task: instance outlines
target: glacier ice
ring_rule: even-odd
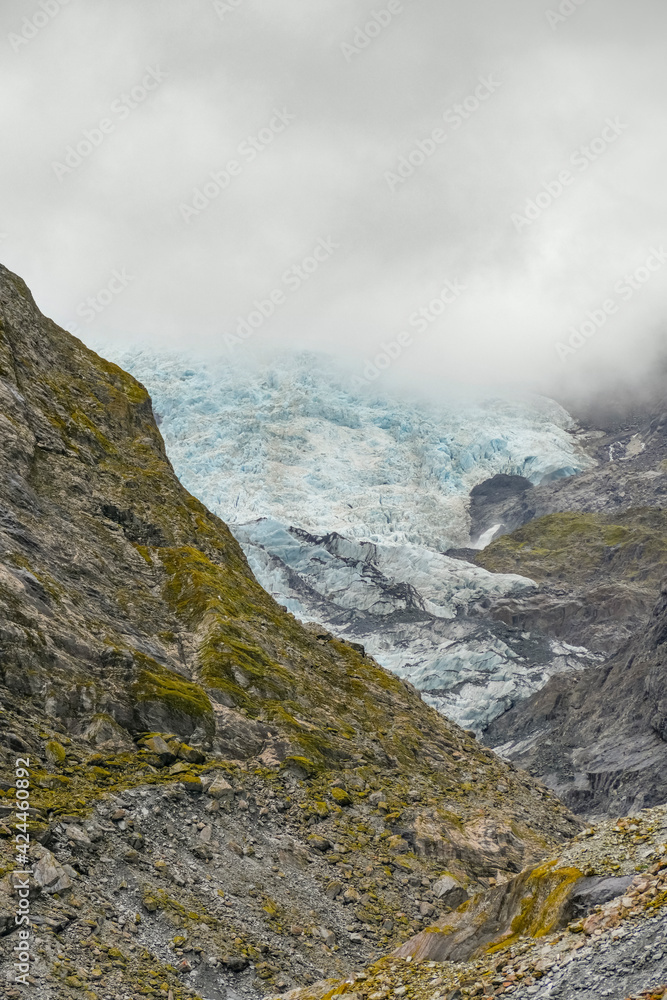
[[[590,464],[574,443],[572,418],[553,401],[538,397],[517,401],[495,398],[465,401],[443,388],[443,398],[435,403],[387,393],[360,394],[333,363],[321,356],[286,354],[256,366],[228,361],[206,362],[175,354],[142,351],[120,352],[105,344],[104,353],[142,381],[150,391],[171,462],[184,485],[230,525],[260,583],[300,619],[320,622],[335,634],[361,643],[382,665],[414,683],[430,703],[465,726],[479,731],[516,701],[542,686],[554,671],[580,668],[594,659],[588,651],[565,647],[539,636],[526,637],[501,624],[481,618],[473,609],[482,598],[531,590],[533,581],[510,575],[496,575],[444,554],[448,548],[469,545],[468,493],[473,486],[498,473],[519,474],[533,481],[573,474]]]
[[[515,703],[542,687],[551,675],[559,671],[581,669],[598,659],[586,650],[532,635],[479,616],[475,605],[486,597],[532,592],[536,586],[531,580],[515,575],[493,574],[473,565],[418,546],[350,540],[333,533],[321,537],[267,518],[231,527],[259,581],[289,610],[302,621],[317,621],[339,637],[361,643],[377,661],[418,688],[429,703],[465,727],[480,731]]]
[[[518,474],[538,483],[544,476],[571,475],[588,464],[573,442],[571,417],[555,403],[540,397],[512,403],[500,398],[466,402],[457,397],[429,403],[386,395],[360,395],[333,365],[313,356],[296,355],[279,358],[256,369],[237,362],[198,362],[177,355],[142,352],[115,354],[111,345],[104,352],[143,382],[151,393],[171,460],[183,484],[228,523],[243,522],[266,516],[321,534],[333,531],[350,538],[414,543],[439,551],[468,543],[467,497],[472,486],[498,473]]]
[[[388,544],[347,539],[334,533],[321,537],[314,536],[302,529],[288,528],[274,519],[266,518],[244,525],[232,525],[233,532],[248,555],[252,566],[267,580],[270,574],[268,557],[274,557],[276,563],[297,574],[302,581],[326,600],[340,608],[362,610],[381,615],[409,609],[421,610],[439,618],[453,618],[470,604],[489,594],[500,595],[536,588],[532,581],[516,575],[493,574],[481,568],[421,546],[405,544]],[[284,594],[287,583],[274,577],[272,585],[279,587],[275,594]]]

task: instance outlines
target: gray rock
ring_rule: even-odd
[[[95,746],[116,747],[126,749],[132,748],[133,743],[130,734],[109,715],[101,713],[94,717],[84,733],[84,737]]]
[[[234,792],[233,788],[224,775],[220,772],[216,772],[211,782],[206,790],[208,795],[212,798],[220,801],[225,805],[231,805],[234,800]]]
[[[70,825],[65,828],[65,832],[68,840],[74,843],[76,847],[86,849],[92,847],[92,841],[84,831],[78,825]]]
[[[331,929],[324,927],[319,927],[318,930],[319,935],[327,947],[331,947],[335,944],[336,940],[335,933]]]
[[[570,900],[566,914],[566,920],[573,920],[591,913],[597,905],[601,905],[623,894],[633,880],[632,876],[616,877],[604,877],[598,876],[583,879],[577,884],[576,889]]]
[[[65,869],[48,850],[44,852],[34,869],[34,879],[46,894],[61,893],[70,889],[72,885],[72,880]]]
[[[164,766],[168,766],[172,764],[177,760],[176,756],[163,738],[158,734],[141,742],[143,748],[157,755]]]
[[[455,879],[451,876],[442,876],[433,886],[433,891],[440,904],[450,909],[455,909],[469,898],[468,894],[464,887]]]

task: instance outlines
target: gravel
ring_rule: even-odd
[[[569,1000],[574,997],[578,1000],[621,1000],[667,984],[667,917],[664,913],[633,928],[625,937],[611,944],[606,938],[577,953],[573,960],[553,971],[538,984],[525,988],[519,987],[511,996],[517,1000]]]

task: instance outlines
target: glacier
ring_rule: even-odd
[[[385,667],[414,684],[427,701],[465,727],[479,732],[513,703],[539,689],[555,671],[580,669],[596,658],[591,653],[485,619],[479,610],[484,598],[534,590],[534,582],[517,576],[494,574],[445,554],[449,548],[469,546],[468,494],[475,485],[499,473],[521,475],[535,482],[575,474],[591,464],[575,443],[573,420],[556,402],[537,396],[512,401],[500,396],[465,399],[444,385],[439,399],[420,399],[409,393],[385,390],[358,391],[331,358],[310,353],[283,353],[254,364],[238,359],[201,360],[169,352],[119,350],[106,343],[102,352],[148,387],[172,465],[185,487],[229,524],[261,585],[302,621],[317,623],[339,637],[358,642]],[[476,545],[492,540],[492,531]]]
[[[417,687],[426,701],[464,727],[479,732],[520,699],[541,688],[555,671],[581,669],[598,659],[587,650],[526,633],[482,616],[480,606],[488,597],[531,592],[537,587],[531,580],[515,575],[493,574],[471,564],[419,546],[350,540],[336,533],[317,537],[302,529],[283,525],[270,517],[231,527],[258,581],[300,620],[320,623],[337,636],[360,644],[381,664]]]

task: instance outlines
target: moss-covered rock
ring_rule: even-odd
[[[65,763],[67,755],[65,748],[58,742],[53,740],[47,742],[45,749],[47,760],[52,764],[58,767],[62,767]]]
[[[333,787],[330,793],[333,800],[339,805],[345,807],[351,806],[353,802],[351,795],[344,789],[340,787]]]
[[[535,519],[509,534],[500,537],[477,555],[476,562],[488,570],[501,573],[516,573],[538,581],[551,580],[579,584],[594,582],[602,577],[657,585],[664,575],[664,568],[667,561],[667,511],[653,508],[623,511],[616,515],[576,512],[556,513]]]
[[[139,675],[131,691],[138,729],[157,728],[179,732],[185,735],[190,735],[197,731],[203,732],[207,738],[211,739],[215,731],[215,722],[210,699],[201,687],[173,671],[167,670],[156,662],[142,656]]]

